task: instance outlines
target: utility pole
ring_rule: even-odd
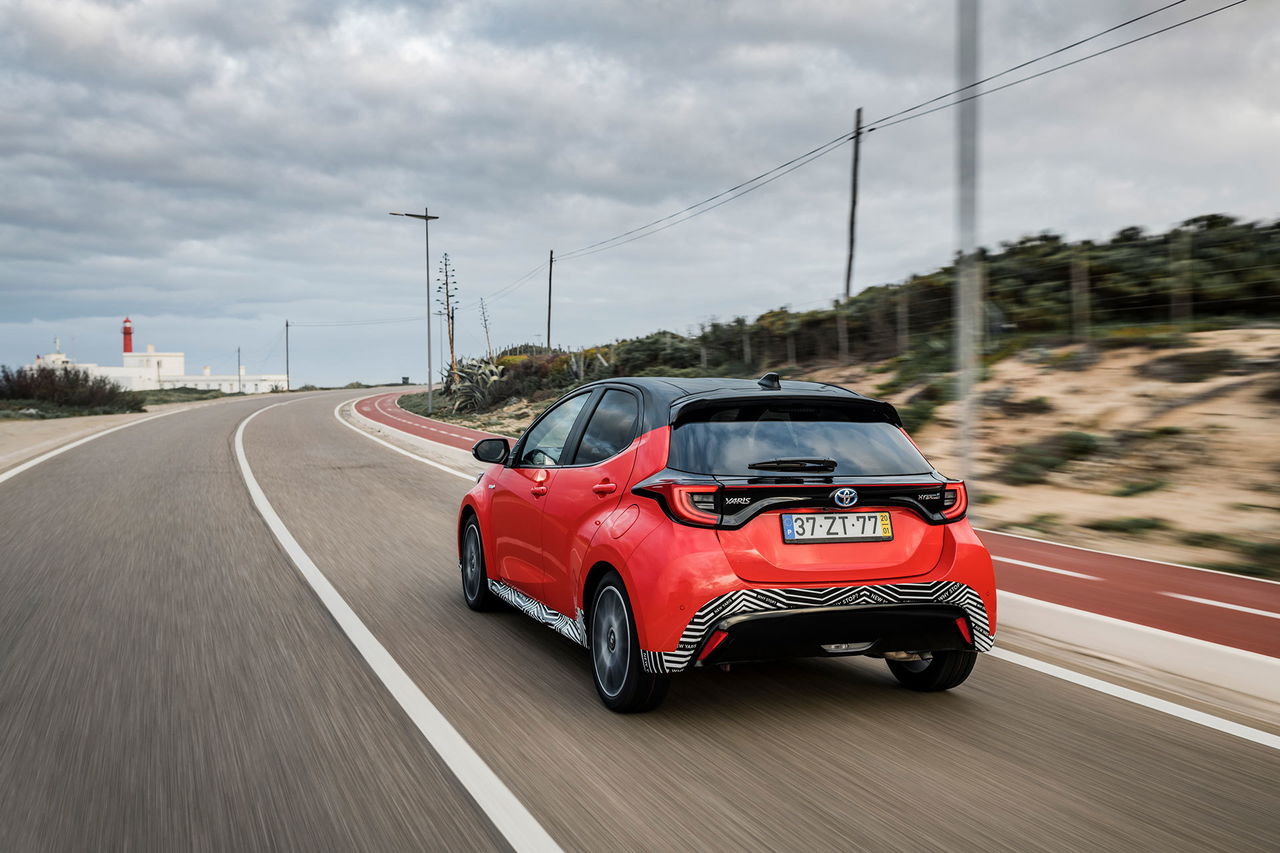
[[[490,336],[490,323],[485,300],[482,296],[480,302],[480,310],[483,330],[485,335],[487,356],[489,361],[493,362],[493,353]]]
[[[393,213],[389,215],[393,215],[424,220],[425,267],[428,282],[426,319],[427,333],[427,355],[428,365],[426,385],[428,415],[433,414],[433,376],[434,370],[432,360],[431,298],[430,275],[429,222],[440,217],[429,215],[429,209],[424,206],[424,214]]]
[[[977,246],[978,100],[972,96],[977,94],[979,34],[979,0],[957,0],[957,74],[958,78],[957,133],[957,216],[960,255],[954,294],[956,390],[960,408],[957,429],[957,458],[960,478],[971,482],[974,474],[974,438],[977,409],[974,390],[978,371],[978,356],[980,344],[981,284]]]
[[[1171,323],[1184,331],[1188,331],[1192,320],[1192,308],[1191,304],[1192,282],[1191,278],[1192,234],[1188,229],[1175,235],[1171,245],[1172,252],[1173,284],[1171,291]]]
[[[862,131],[862,107],[855,110],[855,126],[853,138],[849,230],[843,298],[837,309],[836,317],[838,356],[840,363],[847,363],[849,354],[846,307],[851,295],[856,236],[856,216],[860,162],[860,150]]]
[[[237,346],[237,383],[238,393],[243,393],[243,384],[241,362],[241,348]]]
[[[1090,304],[1088,260],[1084,247],[1079,247],[1076,252],[1071,267],[1071,284],[1073,327],[1073,336],[1077,342],[1087,343],[1091,337],[1090,322]]]
[[[847,304],[847,300],[841,300],[836,307],[836,322],[838,353],[838,359],[841,364],[847,363],[848,357]]]
[[[289,331],[290,323],[286,318],[285,325],[285,346],[286,368],[286,392],[291,391],[290,374],[289,339]]]
[[[550,250],[549,254],[548,271],[547,323],[546,324],[546,336],[545,341],[548,354],[552,353],[551,340],[552,295],[552,278],[554,263],[554,251]]]
[[[909,321],[908,286],[905,282],[897,288],[897,297],[896,301],[898,348],[899,355],[905,355],[909,349]]]
[[[851,296],[856,232],[856,215],[858,196],[858,186],[860,162],[860,147],[862,132],[862,108],[858,107],[855,113],[855,127],[853,139],[853,152],[849,224],[849,231],[844,288],[844,299],[847,303]]]

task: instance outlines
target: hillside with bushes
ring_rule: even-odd
[[[1051,233],[1027,237],[983,253],[986,270],[983,375],[977,388],[979,420],[975,516],[985,525],[1157,558],[1280,576],[1280,371],[1280,224],[1241,223],[1226,216],[1204,216],[1161,235],[1125,228],[1107,241],[1070,243]],[[457,376],[447,375],[435,416],[514,436],[553,399],[585,381],[621,375],[715,375],[753,377],[772,369],[786,377],[832,382],[894,402],[924,450],[943,471],[955,470],[951,454],[956,412],[951,342],[953,265],[896,284],[867,288],[844,305],[800,313],[781,308],[756,317],[709,323],[687,334],[665,331],[580,351],[548,353],[531,345],[502,352],[493,361],[461,361]],[[1072,277],[1087,281],[1089,326],[1073,323]],[[410,396],[401,405],[422,412],[424,401]]]

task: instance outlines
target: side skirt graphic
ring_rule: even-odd
[[[548,607],[525,593],[499,581],[488,579],[488,587],[492,593],[533,619],[554,630],[579,645],[587,646],[586,633],[583,615],[580,610],[576,620]]]

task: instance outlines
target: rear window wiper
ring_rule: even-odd
[[[839,465],[835,460],[827,458],[815,458],[795,457],[760,461],[748,465],[747,469],[758,470],[791,471],[832,471]]]

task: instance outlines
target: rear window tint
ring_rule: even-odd
[[[576,465],[595,464],[612,457],[632,443],[639,413],[638,400],[628,392],[608,389],[593,414],[584,433],[574,461]]]
[[[933,469],[907,437],[893,424],[866,419],[873,416],[855,406],[776,403],[743,405],[696,412],[673,429],[669,462],[671,468],[697,473],[752,477],[781,475],[780,471],[750,469],[750,464],[786,458],[831,459],[837,464],[829,473],[834,476],[888,476],[926,474]]]

